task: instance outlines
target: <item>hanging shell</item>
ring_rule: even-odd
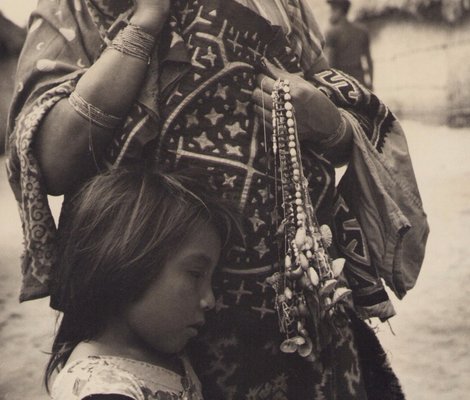
[[[313,238],[313,244],[312,249],[315,253],[316,252],[319,250],[319,246],[317,238]]]
[[[305,338],[305,342],[304,344],[299,346],[298,348],[298,352],[301,357],[305,357],[309,356],[312,352],[313,348],[313,344],[310,338],[306,337],[308,338]]]
[[[280,294],[279,295],[277,299],[277,303],[280,304],[281,304],[287,301],[287,300],[286,296],[282,293]]]
[[[288,271],[286,274],[288,278],[292,280],[296,280],[302,277],[304,271],[300,265],[297,269]]]
[[[291,300],[293,298],[293,294],[290,288],[289,287],[285,287],[284,292],[284,294],[288,300]]]
[[[305,228],[302,228],[302,227],[298,229],[297,230],[295,237],[295,243],[298,249],[301,249],[303,246],[305,242],[306,238],[306,232]]]
[[[337,280],[335,279],[332,279],[325,281],[320,290],[320,294],[323,295],[327,295],[333,291],[337,283]]]
[[[289,269],[292,265],[292,261],[290,256],[286,254],[284,262],[286,270],[287,269]]]
[[[286,339],[281,343],[280,348],[281,352],[286,353],[293,353],[298,350],[297,349],[298,347],[292,339]]]
[[[339,287],[341,288],[336,289],[333,295],[333,299],[332,300],[333,304],[336,304],[347,296],[352,292],[350,289],[343,287]]]
[[[343,258],[338,258],[332,261],[332,270],[335,278],[339,276],[341,273],[344,267],[345,263],[346,260]]]
[[[314,239],[310,236],[307,235],[305,241],[303,248],[303,250],[311,250],[314,244]]]
[[[309,267],[307,270],[307,272],[310,282],[315,286],[317,286],[319,283],[319,277],[317,273],[313,267]]]
[[[308,316],[308,309],[305,303],[300,303],[298,306],[299,311],[299,315],[304,318]]]
[[[308,331],[304,328],[298,332],[304,337],[309,337],[309,335]]]
[[[297,346],[301,346],[305,344],[307,339],[301,336],[296,336],[291,339]]]
[[[333,239],[332,231],[328,225],[325,224],[320,226],[320,232],[323,240],[326,246],[326,247],[330,247],[332,243]]]
[[[314,286],[309,278],[305,273],[300,279],[300,285],[301,287],[310,291],[312,291],[314,290]]]
[[[290,312],[291,316],[295,318],[299,317],[299,312],[298,308],[295,305],[290,308]]]
[[[276,287],[278,287],[282,280],[282,276],[279,272],[275,272],[274,274],[268,277],[267,277],[265,281],[271,286],[276,289]]]
[[[303,253],[299,253],[299,262],[302,268],[306,271],[309,266],[309,262],[307,258]]]

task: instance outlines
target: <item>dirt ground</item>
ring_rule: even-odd
[[[470,163],[468,152],[470,148],[470,129],[451,129],[443,127],[433,127],[414,122],[404,122],[405,127],[425,208],[429,216],[431,230],[425,262],[417,285],[401,302],[394,300],[398,315],[391,320],[394,336],[388,325],[372,321],[376,326],[383,344],[410,400],[461,400],[469,398],[470,387],[470,308],[467,304],[470,294]],[[47,395],[42,384],[42,377],[55,324],[55,315],[48,307],[48,300],[40,300],[19,305],[17,300],[20,281],[19,257],[21,246],[20,224],[14,200],[7,184],[3,165],[0,175],[0,400],[46,399]]]

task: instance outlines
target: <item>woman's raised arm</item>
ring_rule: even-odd
[[[77,112],[77,108],[72,106],[68,98],[63,98],[48,113],[41,125],[34,142],[34,150],[42,171],[48,192],[54,195],[60,195],[71,189],[76,182],[96,172],[93,157],[89,150],[89,137],[93,136],[93,152],[98,158],[113,138],[113,129],[90,123],[89,119]],[[146,60],[130,55],[111,47],[104,52],[101,56],[78,81],[75,92],[85,109],[95,107],[108,116],[115,116],[123,119],[136,99],[144,79],[148,64]],[[136,0],[136,11],[129,22],[153,36],[156,40],[168,16],[169,8],[169,0]]]

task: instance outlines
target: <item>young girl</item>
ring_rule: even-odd
[[[88,399],[177,399],[202,399],[200,384],[182,351],[188,341],[197,334],[204,324],[206,311],[214,307],[215,302],[210,281],[223,244],[228,237],[233,219],[230,210],[201,191],[193,192],[194,183],[187,178],[159,174],[138,168],[115,170],[99,176],[86,185],[73,201],[68,222],[62,234],[61,263],[55,285],[63,316],[53,347],[46,373],[46,385],[56,369],[60,371],[50,391],[54,400]]]

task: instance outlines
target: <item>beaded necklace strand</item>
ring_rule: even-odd
[[[290,84],[288,80],[276,80],[272,94],[273,107],[272,116],[273,135],[272,140],[272,148],[275,161],[275,174],[281,177],[275,181],[280,183],[280,188],[274,188],[282,193],[282,205],[284,216],[279,229],[284,234],[284,260],[280,262],[281,268],[266,280],[276,291],[276,309],[278,314],[280,330],[284,338],[279,349],[286,353],[296,353],[312,362],[316,360],[329,342],[339,320],[344,311],[340,303],[351,291],[344,287],[337,287],[339,276],[346,261],[342,258],[332,259],[327,251],[333,240],[330,227],[318,223],[308,190],[308,182],[303,173],[299,141],[294,107],[291,101]]]

